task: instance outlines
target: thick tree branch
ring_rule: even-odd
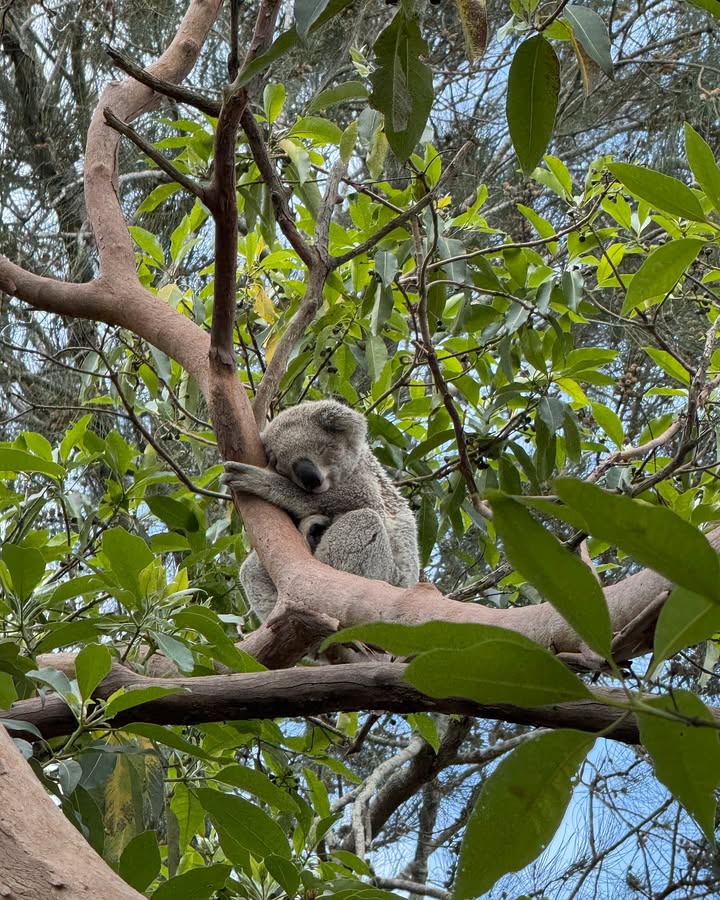
[[[637,726],[632,716],[602,703],[603,697],[626,701],[626,693],[620,689],[596,689],[593,693],[597,699],[533,708],[523,708],[504,704],[485,706],[460,698],[433,699],[416,690],[403,680],[406,665],[394,662],[348,664],[341,666],[300,667],[269,672],[163,679],[141,676],[117,664],[97,689],[96,696],[104,699],[120,688],[132,689],[153,686],[179,686],[183,691],[133,708],[115,717],[112,723],[118,726],[137,721],[168,725],[193,724],[215,721],[309,716],[327,712],[378,709],[399,713],[422,712],[441,712],[553,728],[575,728],[592,733],[609,730],[608,737],[621,742],[634,744],[639,742]],[[74,716],[61,697],[52,696],[16,702],[10,710],[0,712],[0,723],[7,718],[28,722],[38,728],[45,739],[70,734],[78,726]],[[720,710],[713,710],[716,719],[720,724]]]
[[[44,900],[61,896],[65,900],[85,900],[102,897],[106,900],[142,900],[142,896],[125,883],[95,852],[79,831],[69,821],[47,793],[4,729],[0,726],[0,794],[3,798],[0,813],[0,896],[14,900]]]

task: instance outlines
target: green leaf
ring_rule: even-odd
[[[130,225],[127,229],[136,243],[146,255],[160,266],[164,266],[165,262],[165,255],[162,247],[157,237],[149,231],[139,226]]]
[[[368,376],[372,382],[377,381],[387,362],[387,348],[382,338],[378,335],[370,335],[367,337],[365,353],[368,371]]]
[[[168,635],[153,631],[149,633],[155,641],[160,651],[177,665],[181,672],[188,673],[192,672],[195,664],[192,651],[182,642]]]
[[[570,479],[557,479],[555,488],[564,502],[578,512],[586,522],[589,533],[619,548],[642,564],[652,568],[673,582],[705,597],[716,603],[720,603],[720,567],[716,553],[703,534],[666,507],[654,507],[640,501],[607,493],[594,485]]]
[[[511,564],[545,596],[591,648],[606,659],[610,658],[612,633],[608,609],[602,589],[587,565],[565,548],[517,502],[498,494],[490,496],[493,513],[493,524],[502,540],[506,555]]]
[[[593,417],[598,424],[618,448],[622,448],[624,440],[624,429],[621,421],[616,413],[603,404],[592,402],[591,406]]]
[[[690,374],[686,368],[674,358],[671,354],[664,350],[646,346],[644,350],[664,372],[674,378],[686,387],[690,385]]]
[[[37,472],[49,475],[54,478],[62,478],[65,473],[64,468],[58,464],[33,455],[24,451],[11,448],[0,448],[0,472]]]
[[[421,35],[416,17],[408,17],[402,7],[379,36],[373,47],[376,59],[376,68],[370,77],[373,88],[369,101],[370,106],[384,114],[386,136],[392,150],[401,161],[406,160],[414,150],[423,133],[433,101],[432,72],[420,59],[429,55],[428,47]]]
[[[199,530],[200,524],[196,514],[187,502],[182,502],[167,496],[156,495],[147,497],[145,501],[154,515],[163,521],[169,528],[186,532],[195,532]]]
[[[127,589],[136,596],[142,596],[139,576],[143,569],[154,561],[154,555],[142,538],[131,534],[121,527],[116,527],[104,532],[102,540],[102,550],[109,562],[111,571],[121,586]]]
[[[506,110],[511,139],[522,168],[526,174],[531,173],[540,161],[550,141],[553,132],[560,85],[559,63],[554,50],[544,37],[537,35],[520,45],[511,64],[509,73]]]
[[[146,212],[152,212],[166,199],[181,189],[181,185],[174,183],[161,184],[152,190],[149,195],[145,198],[136,211],[136,216]]]
[[[720,739],[712,715],[704,704],[691,691],[675,690],[672,695],[643,700],[646,706],[670,712],[677,712],[691,720],[708,723],[704,726],[671,720],[641,711],[637,712],[641,741],[653,759],[656,776],[672,793],[697,821],[711,846],[715,844],[715,817],[716,805],[714,791],[720,784]]]
[[[613,75],[613,63],[611,55],[610,40],[608,30],[602,18],[593,10],[586,6],[567,5],[564,10],[564,16],[571,27],[575,37],[588,55],[602,70],[611,79]]]
[[[686,155],[694,176],[696,180],[711,202],[716,210],[720,213],[720,169],[717,165],[713,151],[700,135],[686,122],[684,126]]]
[[[46,653],[57,648],[88,641],[96,638],[99,631],[99,621],[79,620],[72,622],[53,623],[47,626],[45,635],[37,644],[34,649],[36,654]]]
[[[706,242],[698,239],[687,238],[671,240],[656,249],[645,259],[637,272],[633,277],[628,288],[621,314],[626,315],[647,300],[657,297],[663,297],[672,290],[695,259]]]
[[[42,667],[27,673],[27,677],[31,679],[48,685],[66,700],[71,699],[73,695],[73,690],[70,682],[66,674],[59,670],[46,667]]]
[[[225,885],[232,872],[232,867],[225,864],[213,864],[192,869],[174,877],[162,884],[152,895],[152,900],[208,900],[216,895]]]
[[[0,671],[0,710],[8,710],[19,696],[15,687],[13,677],[7,672]],[[4,719],[2,724],[5,724]]]
[[[519,870],[534,860],[549,843],[560,825],[571,797],[575,774],[595,742],[593,737],[576,731],[565,730],[542,734],[517,747],[510,755],[503,759],[484,783],[469,819],[460,852],[453,900],[469,900],[484,894],[505,874]]]
[[[143,892],[151,883],[159,873],[161,865],[161,857],[156,835],[153,831],[145,831],[135,836],[126,846],[121,856],[119,864],[119,874],[129,885],[139,892]]]
[[[297,803],[291,794],[275,785],[267,775],[258,770],[239,765],[231,765],[221,770],[215,777],[220,782],[234,786],[252,794],[269,805],[279,810],[297,815],[299,810]]]
[[[342,131],[335,123],[320,117],[310,116],[298,117],[287,137],[301,137],[309,139],[318,144],[330,144],[339,145],[342,138]]]
[[[422,692],[434,697],[461,696],[485,705],[509,703],[514,705],[531,707],[590,698],[590,693],[587,687],[555,657],[538,645],[518,634],[506,633],[501,636],[460,650],[432,650],[417,657],[409,663],[404,678]]]
[[[680,650],[704,641],[720,631],[720,607],[703,596],[689,591],[683,588],[675,588],[665,602],[660,612],[654,635],[654,665],[670,657]]]
[[[295,22],[298,35],[304,40],[307,36],[309,31],[312,26],[318,19],[328,5],[328,0],[295,0],[294,9]]]
[[[176,731],[172,727],[142,722],[134,722],[122,726],[122,730],[127,733],[144,737],[153,742],[158,743],[195,758],[211,761],[214,757],[197,745],[186,740]]]
[[[209,648],[201,647],[203,651],[208,650],[214,658],[222,662],[234,671],[241,672],[250,672],[265,671],[265,667],[248,654],[237,647],[226,633],[216,613],[206,607],[194,606],[185,609],[175,615],[174,619],[177,625],[194,630],[205,637],[209,643]]]
[[[89,644],[82,649],[78,654],[75,661],[75,672],[81,697],[84,700],[88,700],[94,691],[106,675],[110,672],[112,665],[112,658],[109,650],[105,645]]]
[[[368,92],[366,87],[361,81],[348,81],[334,87],[322,91],[313,98],[306,111],[308,115],[348,100],[367,98]]]
[[[434,503],[424,496],[418,518],[418,534],[420,554],[420,562],[422,567],[428,566],[431,554],[437,539],[439,525]]]
[[[677,179],[654,170],[640,166],[623,163],[613,163],[608,166],[609,171],[633,194],[649,203],[657,209],[686,219],[703,222],[705,218],[698,200],[691,190],[683,183]]]
[[[258,807],[238,796],[223,794],[205,787],[197,790],[197,796],[216,828],[225,834],[229,840],[223,842],[223,848],[231,861],[244,858],[242,853],[233,852],[236,846],[262,860],[267,856],[276,855],[290,860],[291,854],[287,839],[283,830],[270,816]]]
[[[36,586],[41,582],[45,572],[45,561],[41,552],[35,548],[23,547],[13,543],[3,543],[2,548],[2,558],[9,570],[13,589],[20,602],[26,601],[32,594]]]
[[[426,713],[417,713],[406,716],[408,723],[433,749],[437,753],[440,747],[440,739],[436,725],[432,716]]]
[[[263,96],[263,106],[266,117],[269,123],[275,122],[282,110],[284,104],[286,95],[285,86],[281,83],[267,83],[264,89]]]
[[[174,694],[183,692],[185,689],[181,687],[173,687],[151,686],[151,687],[131,689],[132,690],[121,689],[117,691],[108,698],[106,709],[106,714],[109,718],[128,709]]]

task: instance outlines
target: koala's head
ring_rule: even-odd
[[[356,468],[363,454],[367,438],[367,423],[362,415],[335,401],[326,400],[305,402],[281,412],[263,431],[262,438],[270,465],[280,474],[288,478],[308,493],[324,493],[340,483]]]

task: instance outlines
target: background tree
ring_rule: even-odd
[[[508,11],[442,7],[437,17],[412,8],[345,4],[243,7],[191,2],[179,26],[175,7],[83,6],[82,14],[15,2],[3,12],[2,50],[6,55],[2,196],[5,392],[3,527],[0,704],[18,745],[68,818],[88,840],[48,851],[47,833],[64,827],[8,743],[3,744],[6,886],[20,896],[138,895],[99,863],[92,846],[135,891],[193,897],[365,893],[396,889],[434,896],[513,892],[608,896],[618,887],[637,896],[703,896],[714,892],[712,852],[718,748],[716,717],[695,695],[715,693],[718,558],[699,529],[715,522],[716,293],[720,173],[715,162],[716,44],[708,11],[664,3],[634,9],[516,7],[497,39],[481,46]],[[270,408],[332,394],[366,412],[378,458],[396,472],[417,509],[425,573],[453,597],[422,584],[405,591],[328,570],[310,557],[285,515],[251,498],[235,497],[249,535],[280,590],[278,612],[254,632],[236,578],[249,544],[218,502],[215,438],[222,457],[263,462],[256,427]],[[346,626],[359,626],[345,634],[414,661],[290,668],[319,640]],[[569,846],[567,823],[538,862],[512,879],[502,877],[532,862],[560,824],[579,771],[573,817],[589,809],[588,841]],[[95,49],[101,37],[112,40],[111,60],[132,77],[106,87],[111,63]],[[672,802],[630,746],[641,739]],[[178,87],[203,49],[190,90]],[[600,730],[614,742],[588,751]],[[463,61],[463,25],[474,64]]]

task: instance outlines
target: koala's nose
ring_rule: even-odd
[[[293,463],[293,472],[298,483],[307,491],[312,491],[319,487],[323,482],[323,476],[314,462],[306,458],[300,458]]]

